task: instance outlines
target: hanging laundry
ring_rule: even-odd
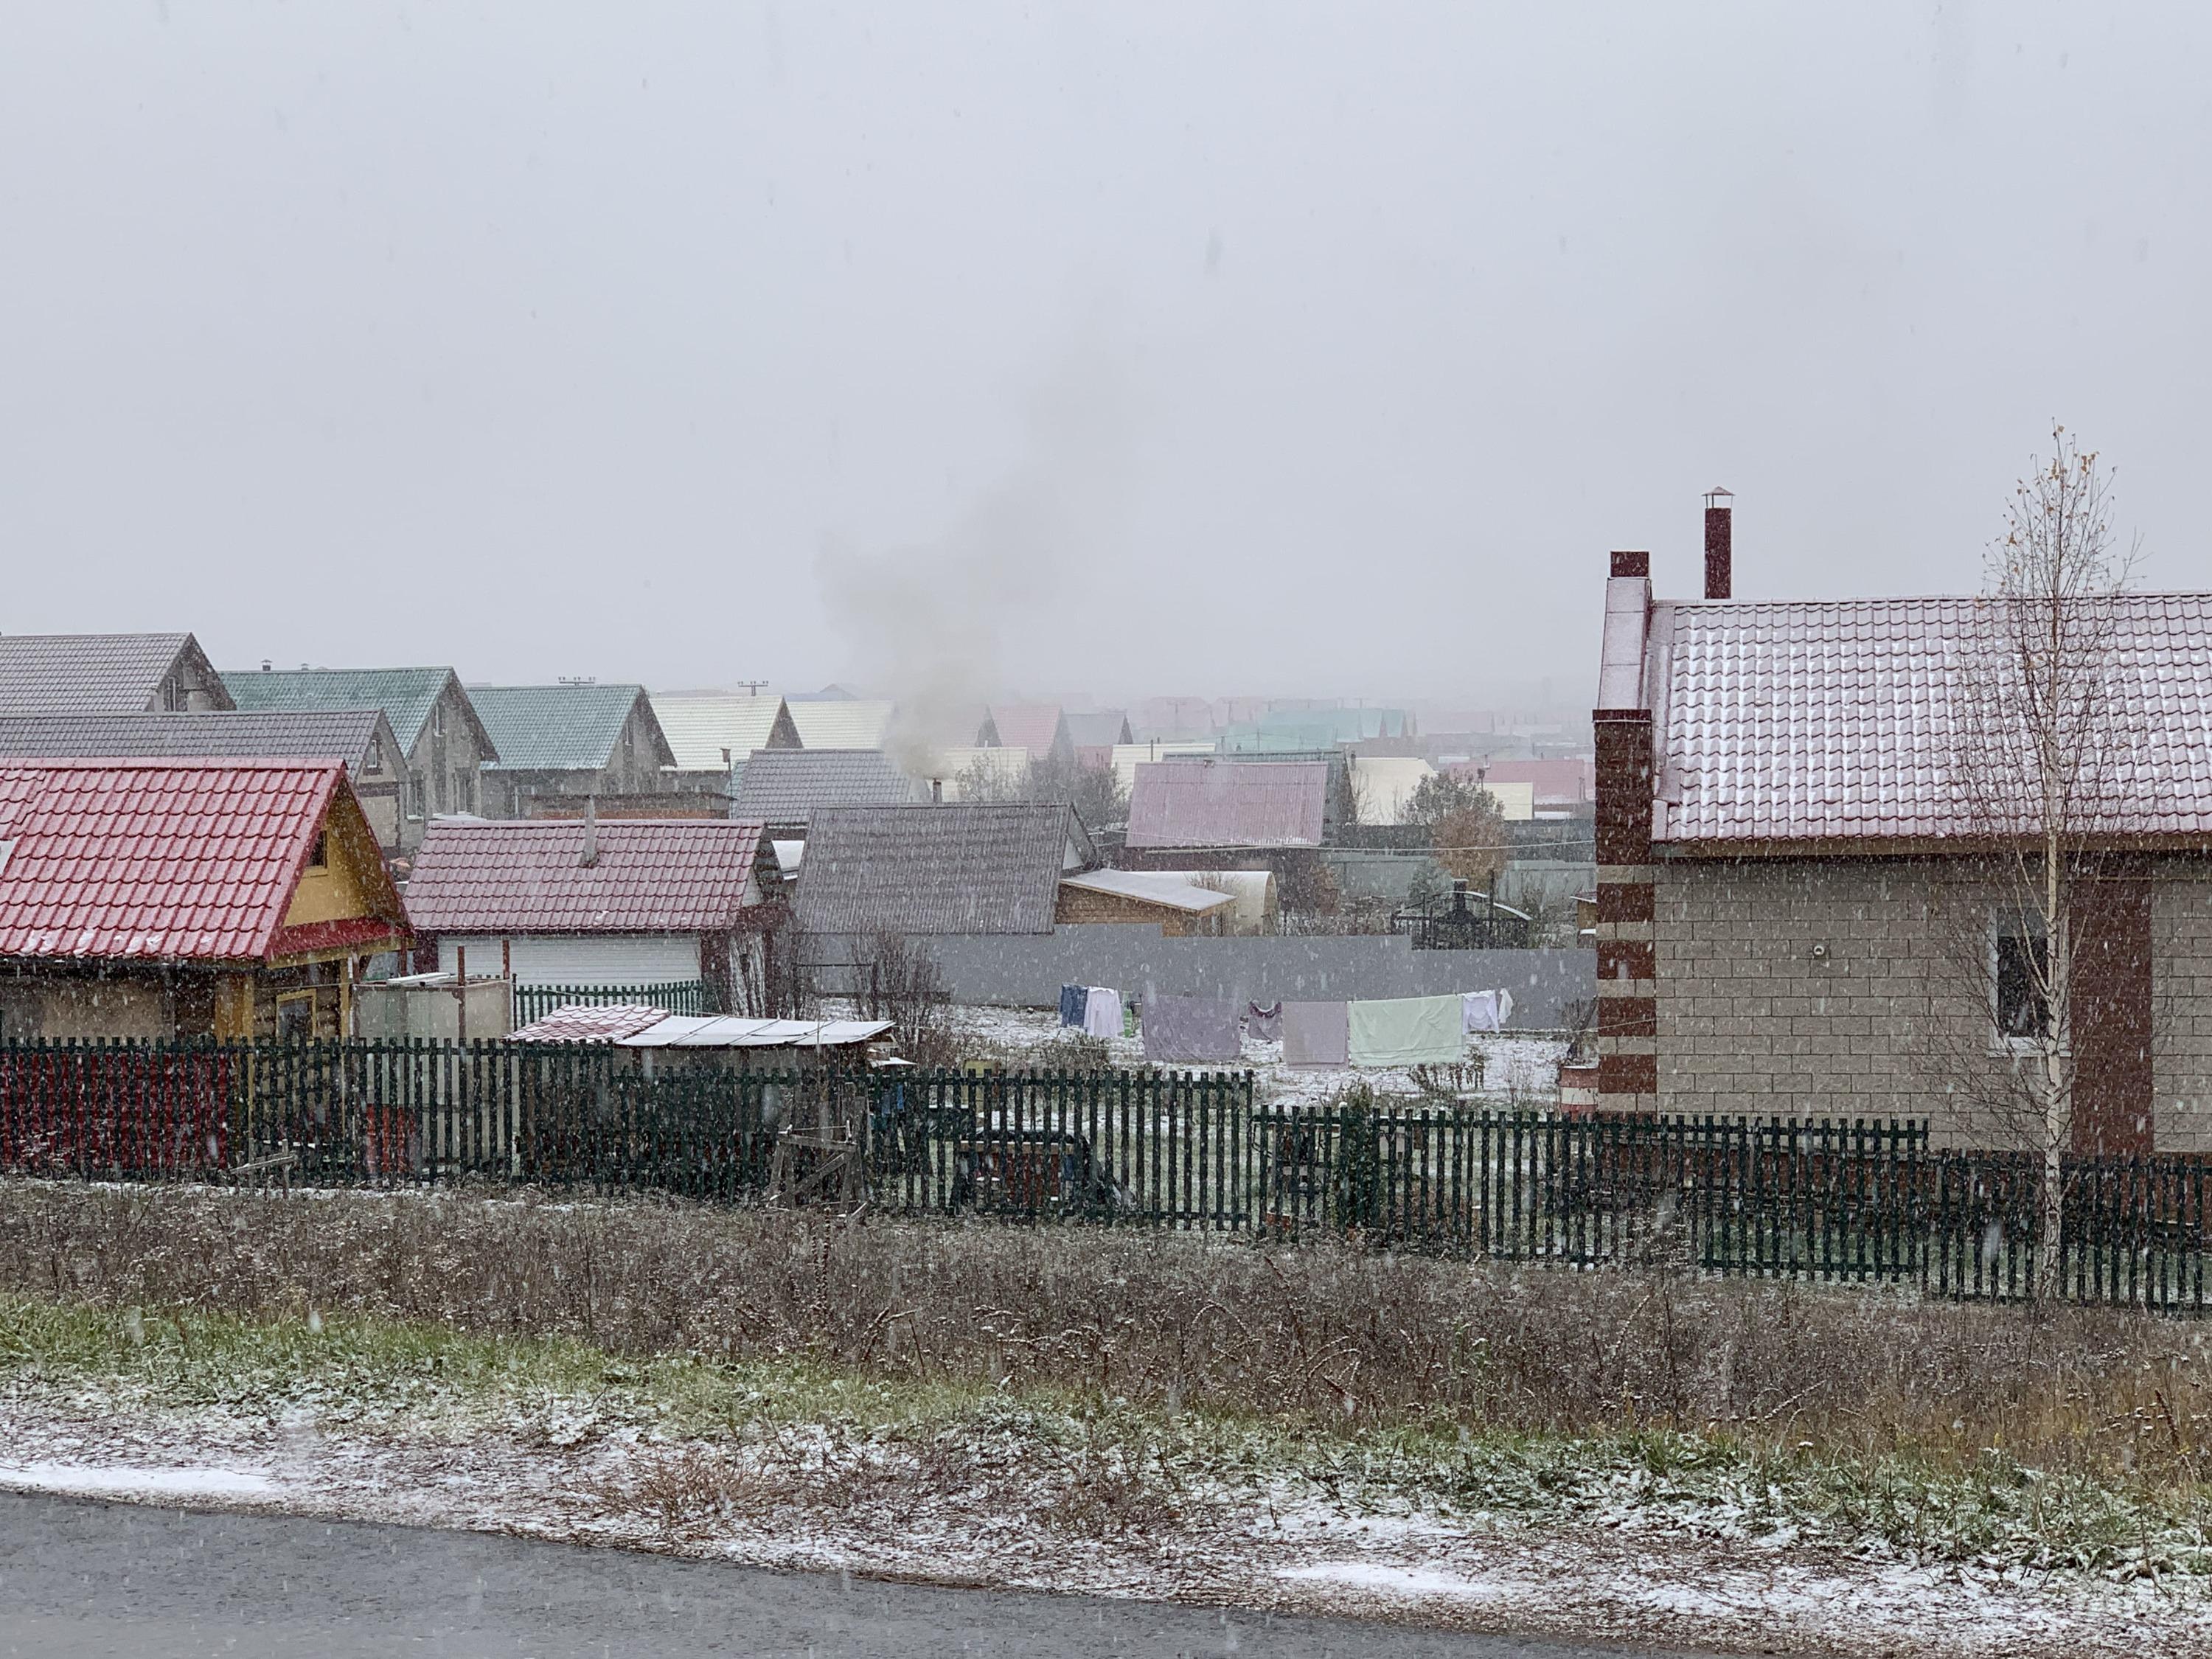
[[[1348,1006],[1343,1002],[1285,1002],[1280,1005],[1285,1063],[1293,1066],[1316,1067],[1340,1067],[1348,1064]]]
[[[1088,1035],[1105,1038],[1123,1036],[1123,1016],[1121,999],[1118,991],[1111,988],[1091,987],[1085,989],[1081,1028]]]
[[[1064,1027],[1081,1027],[1085,1023],[1085,1012],[1087,998],[1087,988],[1065,984],[1060,989],[1059,1003],[1060,1024]]]
[[[1459,994],[1443,996],[1355,1001],[1348,1006],[1348,1055],[1352,1064],[1367,1067],[1456,1063],[1465,1057],[1464,1006]]]
[[[1464,1030],[1468,1032],[1499,1032],[1510,1018],[1513,1005],[1510,990],[1462,993]]]
[[[1208,999],[1152,996],[1146,999],[1142,1029],[1146,1059],[1166,1062],[1218,1062],[1239,1060],[1243,1054],[1239,1023],[1242,1008],[1237,1003]]]
[[[1263,1006],[1256,1002],[1247,1003],[1249,1034],[1256,1040],[1267,1041],[1279,1040],[1282,1034],[1282,1002],[1278,1001]]]

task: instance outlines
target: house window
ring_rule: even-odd
[[[311,868],[319,868],[327,866],[327,831],[319,830],[314,839],[308,859],[308,864]]]
[[[2021,931],[1999,931],[1994,940],[1995,1012],[1999,1038],[2009,1044],[2038,1042],[2049,1028],[2049,1006],[2045,992],[2047,965],[2047,941],[2041,934]]]
[[[472,786],[474,781],[472,774],[464,771],[456,771],[453,779],[453,802],[456,811],[472,812],[477,809]]]
[[[371,775],[380,774],[383,769],[384,763],[380,737],[372,737],[366,759],[365,771]]]
[[[281,1040],[306,1040],[315,1036],[316,1016],[315,994],[312,989],[282,994],[276,1000],[276,1036]]]
[[[406,781],[408,817],[420,821],[425,815],[425,785],[422,775],[419,772],[410,772]]]
[[[443,736],[445,730],[444,711],[442,702],[434,704],[430,715],[430,729],[434,736]]]

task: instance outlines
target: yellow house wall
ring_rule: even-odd
[[[382,862],[374,836],[351,800],[342,800],[335,805],[326,822],[326,864],[306,869],[295,890],[283,924],[289,927],[374,915],[375,872]]]

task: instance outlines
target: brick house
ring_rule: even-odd
[[[1972,875],[1978,854],[1948,775],[1961,639],[1983,602],[1954,598],[1777,602],[1734,599],[1729,509],[1708,501],[1705,598],[1654,599],[1647,553],[1614,552],[1607,591],[1595,731],[1597,1103],[1601,1110],[1805,1117],[1924,1117],[1939,1144],[2006,1146],[2016,1133],[1972,1103],[2021,1056],[2008,1042],[2008,954],[2038,945],[2011,934],[2027,926]],[[2119,603],[2114,687],[2137,762],[2126,819],[2080,903],[2097,906],[2094,952],[2078,960],[2068,1025],[2075,1079],[2073,1148],[2114,1154],[2212,1150],[2212,1021],[2195,1011],[2212,981],[2212,596],[2136,594]],[[1980,905],[1989,973],[1962,968],[1974,936],[1958,919]]]

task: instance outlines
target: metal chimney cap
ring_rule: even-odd
[[[1728,507],[1731,505],[1734,493],[1723,487],[1717,486],[1705,494],[1705,502],[1707,508]]]

